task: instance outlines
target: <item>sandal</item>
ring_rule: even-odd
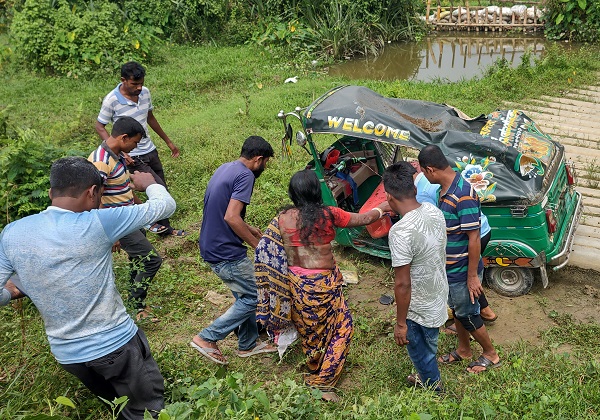
[[[178,230],[174,229],[171,231],[171,235],[173,236],[180,237],[184,237],[188,235],[184,230]]]
[[[203,347],[197,344],[193,341],[190,342],[191,347],[197,350],[201,354],[208,359],[213,362],[222,365],[228,365],[228,362],[221,352],[218,348],[207,347]]]
[[[159,234],[163,233],[169,229],[165,226],[156,223],[151,226],[147,227],[148,231],[153,232],[151,233]]]
[[[455,349],[448,354],[442,355],[438,360],[439,363],[447,365],[458,363],[464,360],[457,352]]]
[[[478,359],[469,363],[466,369],[468,373],[478,374],[494,368],[500,367],[503,364],[500,360],[496,363],[494,363],[485,356],[481,355]],[[474,367],[483,367],[484,370],[477,372],[470,371],[469,369]]]

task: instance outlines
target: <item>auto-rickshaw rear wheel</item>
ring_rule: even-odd
[[[530,290],[533,284],[534,278],[533,270],[527,268],[513,267],[490,267],[485,270],[485,278],[489,286],[498,293],[504,296],[511,297],[515,297],[527,294]]]

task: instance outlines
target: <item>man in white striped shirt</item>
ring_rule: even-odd
[[[124,116],[132,117],[139,122],[148,134],[148,125],[163,139],[171,151],[174,158],[179,157],[180,151],[163,130],[153,113],[153,107],[149,90],[144,86],[145,68],[138,63],[133,61],[124,64],[121,68],[121,83],[104,98],[95,126],[96,130],[103,141],[110,138],[105,126],[109,123],[114,122]],[[153,175],[157,183],[167,187],[163,169],[156,147],[148,135],[128,154],[124,155],[128,169],[132,171],[148,172]],[[182,237],[186,235],[185,231],[172,228],[168,218],[158,221],[148,228],[151,232]]]

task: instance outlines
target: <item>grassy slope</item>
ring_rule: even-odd
[[[270,140],[279,156],[281,124],[275,117],[279,110],[305,106],[328,89],[348,81],[331,78],[320,72],[304,71],[286,60],[249,47],[229,48],[165,47],[162,58],[148,67],[146,85],[152,90],[156,116],[183,153],[178,160],[171,159],[160,139],[153,136],[161,152],[171,190],[179,205],[173,223],[193,233],[187,239],[156,242],[161,253],[167,257],[151,291],[149,300],[162,320],[161,324],[144,326],[167,383],[167,398],[176,397],[180,384],[198,383],[214,373],[215,367],[191,352],[187,344],[192,336],[222,311],[203,298],[210,289],[226,294],[225,289],[199,258],[196,244],[204,189],[214,169],[222,163],[237,158],[243,138],[256,133]],[[342,386],[346,401],[340,406],[320,406],[322,418],[389,418],[425,412],[444,418],[497,416],[501,418],[548,417],[591,418],[598,414],[596,402],[600,399],[600,389],[588,377],[599,368],[592,355],[599,344],[597,334],[575,347],[579,352],[577,361],[554,356],[545,349],[519,345],[500,349],[506,367],[491,374],[469,377],[458,367],[443,368],[448,394],[443,400],[405,387],[403,379],[412,368],[404,350],[398,350],[391,337],[393,313],[383,318],[351,302],[357,328]],[[61,394],[77,400],[80,418],[99,418],[100,405],[73,379],[61,370],[50,355],[40,318],[31,303],[25,302],[17,308],[0,308],[0,418],[11,418],[22,413],[49,412],[49,402]],[[44,139],[72,139],[84,151],[91,151],[98,142],[93,127],[102,96],[115,86],[117,76],[109,74],[91,81],[37,77],[8,70],[0,77],[0,107],[11,106],[10,123],[15,126],[36,128]],[[554,60],[551,65],[519,70],[502,70],[483,80],[449,84],[431,84],[403,82],[360,82],[384,94],[449,103],[474,116],[497,108],[503,99],[519,101],[594,81],[598,63],[590,55]],[[248,214],[249,221],[263,228],[279,207],[286,203],[286,186],[290,175],[306,163],[306,154],[296,146],[292,161],[275,160],[258,182]],[[297,348],[280,363],[231,358],[230,371],[242,371],[249,383],[263,382],[269,396],[277,392],[284,377],[301,382],[302,356]],[[360,269],[360,275],[390,283],[389,263],[344,251],[342,256]],[[117,279],[122,290],[126,290],[126,261],[123,255],[116,257]],[[236,343],[229,338],[222,346],[226,355],[231,356]],[[440,351],[451,350],[452,341],[444,337],[440,343]],[[284,79],[298,74],[298,84],[283,84]],[[558,342],[556,336],[550,334],[547,343]],[[587,326],[583,331],[597,331],[597,326]]]

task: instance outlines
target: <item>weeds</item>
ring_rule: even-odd
[[[321,419],[450,418],[597,418],[600,392],[593,376],[598,374],[597,352],[599,332],[595,323],[581,326],[556,314],[557,326],[545,335],[545,346],[533,347],[521,343],[498,348],[505,364],[502,369],[474,377],[464,373],[464,365],[441,367],[447,394],[443,398],[405,386],[405,378],[413,369],[405,350],[393,343],[393,310],[381,316],[357,299],[350,302],[357,329],[339,389],[345,400],[340,404],[321,404],[317,395],[303,386],[304,357],[300,346],[294,346],[281,363],[269,356],[248,361],[234,356],[236,340],[226,339],[221,348],[230,361],[228,373],[220,372],[189,349],[189,339],[225,309],[204,301],[207,290],[228,291],[198,256],[197,234],[202,215],[202,196],[211,175],[221,163],[238,158],[243,139],[257,133],[277,146],[281,138],[281,122],[275,118],[278,110],[307,105],[330,88],[350,81],[302,68],[298,63],[263,49],[248,45],[234,48],[168,46],[162,50],[163,60],[148,67],[146,83],[152,91],[156,117],[183,154],[176,160],[170,158],[163,143],[157,142],[165,167],[167,181],[179,207],[172,222],[194,233],[185,239],[151,239],[165,260],[150,288],[146,304],[160,308],[161,323],[144,325],[153,353],[165,378],[167,407],[162,418],[202,418],[317,418]],[[71,400],[76,408],[52,405],[53,414],[82,419],[110,419],[111,413],[74,378],[62,370],[50,353],[41,318],[29,300],[24,300],[20,309],[0,308],[0,418],[16,418],[36,413],[50,413],[48,402],[61,395]],[[79,147],[85,157],[100,143],[93,127],[103,96],[118,83],[115,73],[88,81],[39,77],[12,69],[0,77],[0,107],[11,106],[4,135],[11,137],[20,130],[36,129],[23,156],[44,147]],[[599,66],[595,55],[562,55],[557,49],[533,68],[499,69],[483,79],[450,84],[366,81],[362,83],[385,95],[450,103],[471,115],[489,112],[505,99],[533,98],[592,81]],[[310,157],[294,144],[290,161],[274,159],[257,183],[247,214],[248,223],[264,227],[287,200],[286,188],[290,175],[305,166]],[[364,279],[389,287],[393,283],[389,267],[377,259],[338,249],[335,254],[348,260]],[[129,280],[127,256],[114,255],[117,287],[127,297]],[[556,355],[549,344],[572,344],[577,356]],[[440,336],[440,351],[452,350],[456,342]],[[299,75],[297,84],[284,84],[285,77]],[[248,100],[247,116],[238,114]],[[519,89],[504,90],[512,84]]]

